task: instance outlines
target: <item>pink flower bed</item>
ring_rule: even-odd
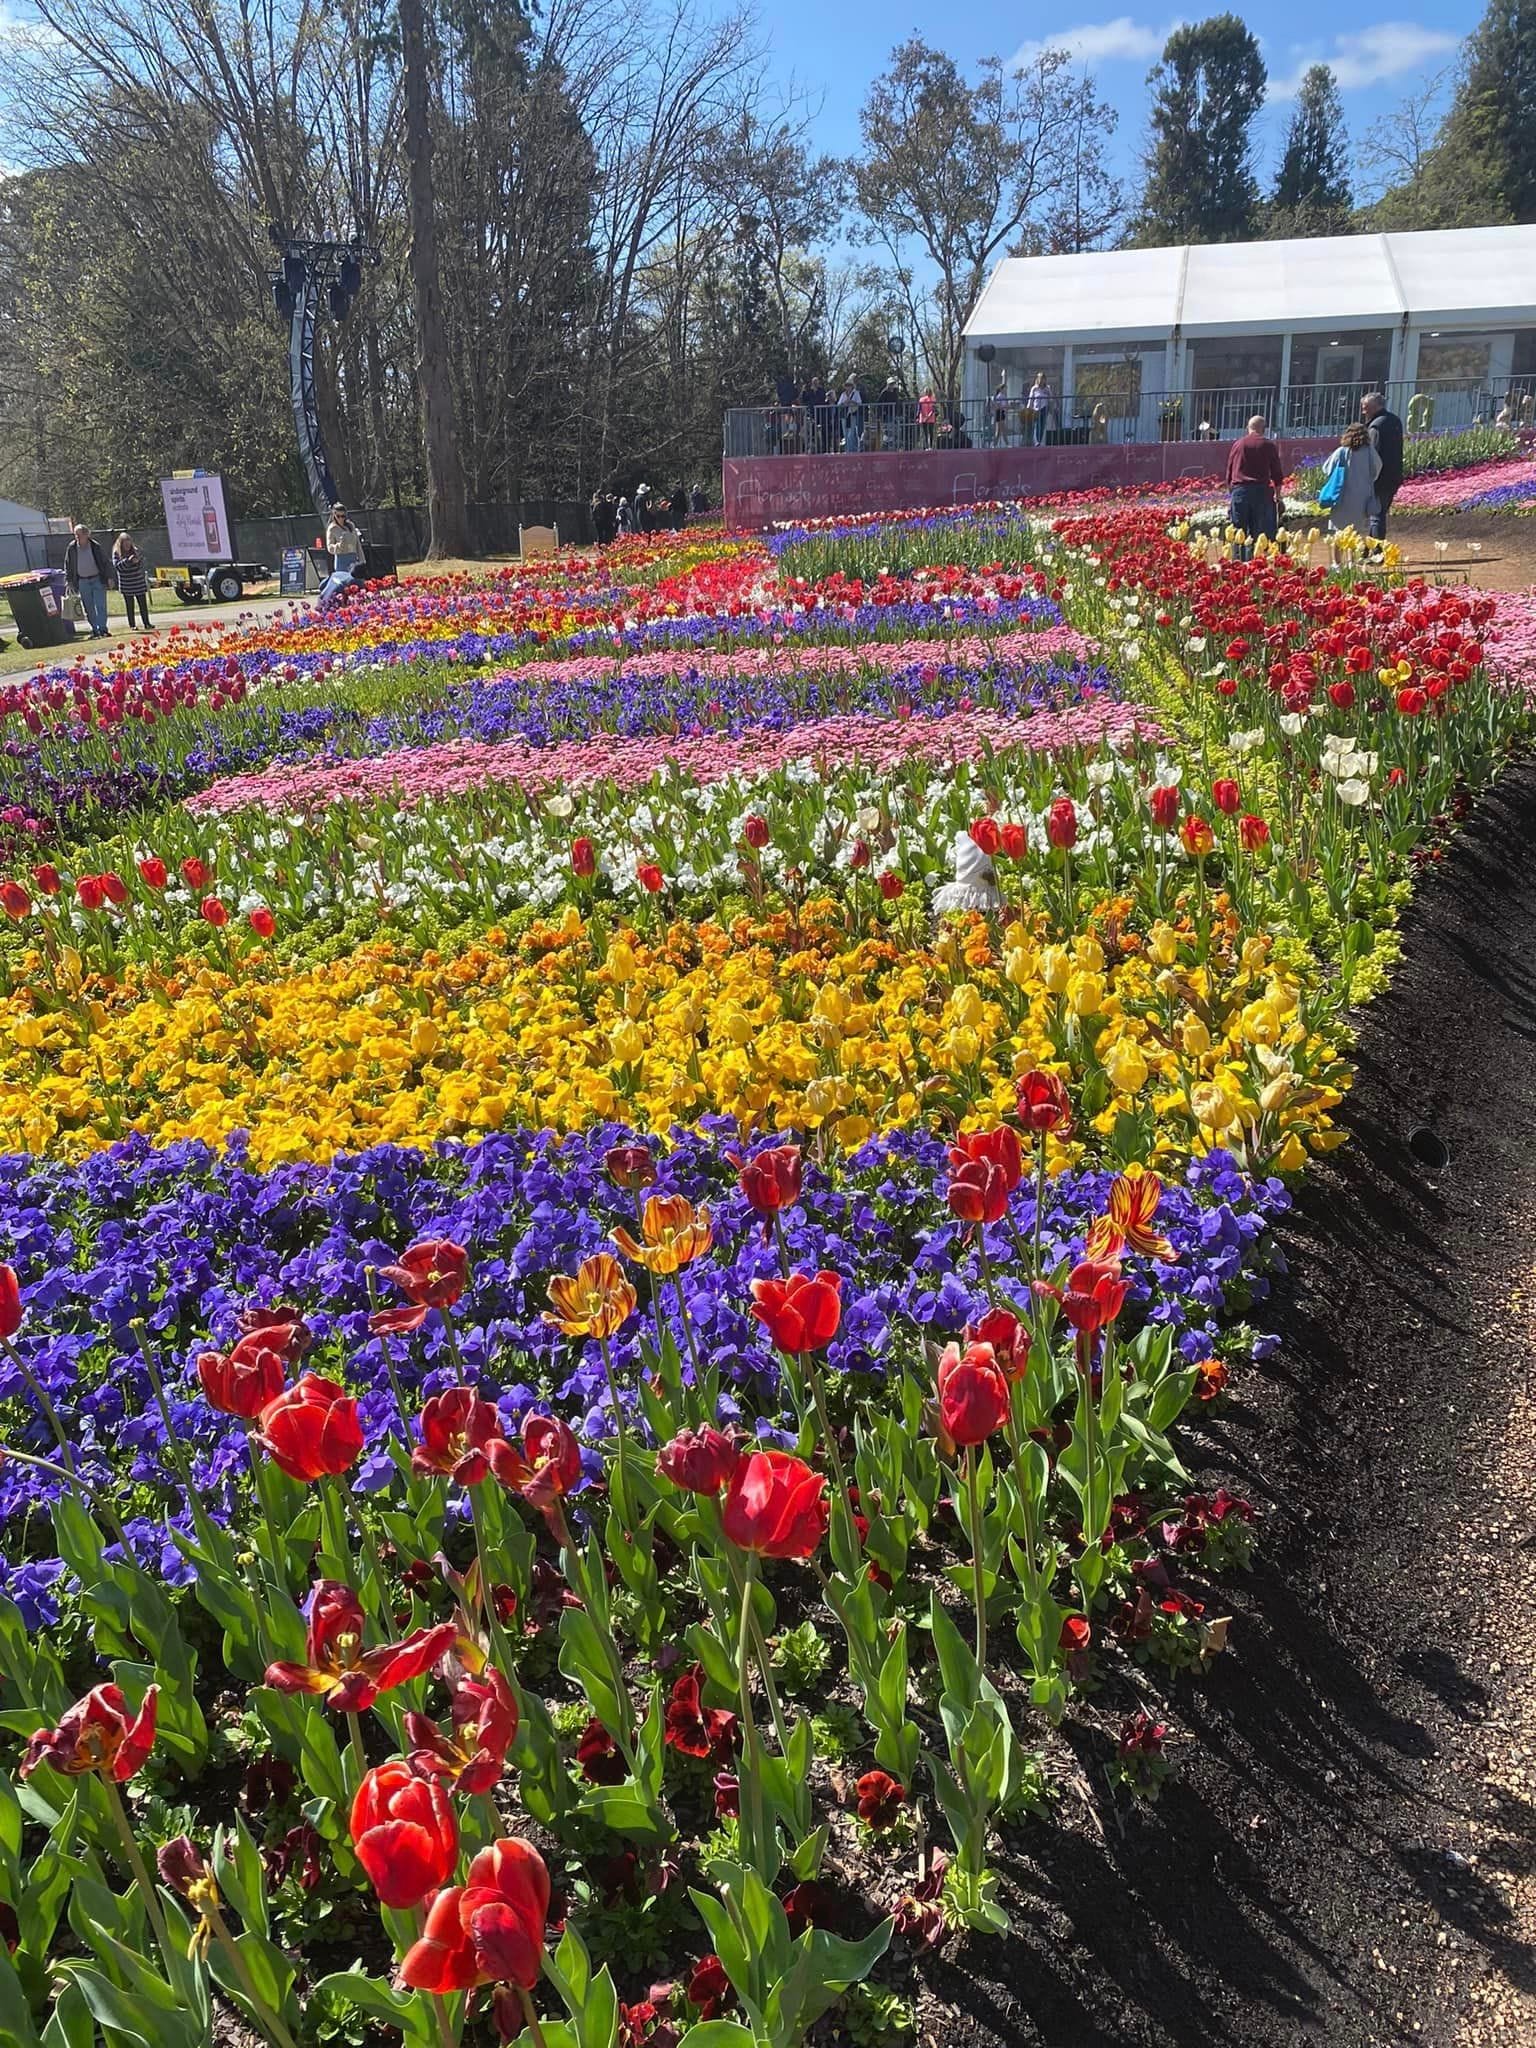
[[[1509,685],[1536,692],[1536,592],[1479,592],[1492,600],[1496,613],[1483,634],[1486,663],[1490,673]]]
[[[666,677],[685,669],[706,679],[756,673],[890,673],[929,661],[976,667],[990,662],[1013,663],[1092,660],[1099,651],[1089,638],[1067,625],[1052,625],[1037,630],[1008,632],[989,636],[965,634],[940,642],[918,639],[890,642],[870,641],[860,646],[816,645],[686,655],[673,649],[636,654],[594,655],[518,663],[516,676],[555,684],[607,676],[622,671],[637,678]]]
[[[296,764],[225,779],[186,799],[189,810],[223,814],[254,805],[272,812],[312,812],[341,801],[366,802],[388,798],[401,807],[474,791],[490,783],[515,785],[530,794],[606,781],[626,790],[642,786],[669,764],[702,784],[740,773],[756,774],[811,757],[834,769],[855,765],[877,771],[896,769],[908,761],[961,762],[1006,748],[1057,751],[1164,737],[1151,713],[1134,705],[1098,700],[1085,705],[1018,718],[983,710],[961,711],[941,719],[838,717],[815,721],[788,732],[752,732],[734,737],[690,736],[600,737],[539,748],[521,740],[494,742],[459,741],[367,759]]]
[[[1481,496],[1487,492],[1536,481],[1536,462],[1526,455],[1492,463],[1472,465],[1410,478],[1402,486],[1393,501],[1397,509],[1455,509],[1471,496]]]

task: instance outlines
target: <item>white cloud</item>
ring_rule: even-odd
[[[1077,24],[1046,37],[1023,43],[1010,59],[1010,68],[1019,69],[1033,62],[1047,50],[1061,50],[1075,61],[1090,65],[1119,61],[1154,61],[1159,58],[1170,33],[1180,23],[1176,20],[1162,26],[1138,22],[1126,14],[1106,22]]]
[[[1410,73],[1446,57],[1458,48],[1462,39],[1455,34],[1426,28],[1416,23],[1398,21],[1379,24],[1334,38],[1331,50],[1293,45],[1291,55],[1297,60],[1293,71],[1283,76],[1270,76],[1267,96],[1274,101],[1294,98],[1309,65],[1323,61],[1330,66],[1341,91],[1363,88]]]

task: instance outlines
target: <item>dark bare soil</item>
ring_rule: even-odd
[[[1401,550],[1404,569],[1466,580],[1484,589],[1521,592],[1536,582],[1536,514],[1394,512],[1390,526],[1391,537]]]
[[[1018,1838],[1005,1867],[1016,1939],[956,1942],[920,1967],[922,2034],[948,2048],[1197,2048],[1197,2043],[1269,2048],[1536,2042],[1536,1954],[1530,1921],[1536,1846],[1536,1752],[1530,1747],[1535,1559],[1527,1388],[1532,1366],[1531,1272],[1536,1262],[1536,765],[1514,771],[1424,885],[1404,928],[1405,958],[1391,990],[1367,1013],[1346,1147],[1313,1177],[1283,1237],[1293,1273],[1274,1309],[1284,1349],[1249,1375],[1209,1438],[1209,1481],[1225,1478],[1265,1510],[1259,1558],[1236,1598],[1231,1650],[1203,1681],[1178,1687],[1184,1765],[1156,1808],[1129,1810],[1106,1794],[1100,1750],[1084,1757],[1084,1795]],[[1450,1151],[1449,1166],[1428,1172],[1410,1146],[1424,1126]]]

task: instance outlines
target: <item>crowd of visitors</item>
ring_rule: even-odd
[[[712,507],[706,486],[698,482],[688,489],[679,481],[668,496],[642,480],[629,494],[607,490],[593,492],[589,506],[595,540],[603,546],[626,534],[682,529],[691,519],[706,517]]]
[[[974,446],[959,403],[944,404],[927,387],[914,399],[893,374],[873,397],[867,397],[857,377],[850,373],[836,389],[813,377],[797,388],[796,379],[785,374],[776,381],[774,405],[764,410],[767,452],[784,455],[897,451],[940,447],[967,448]]]

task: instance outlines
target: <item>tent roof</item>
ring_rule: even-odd
[[[1419,325],[1429,318],[1448,326],[1536,325],[1536,225],[1114,251],[1006,259],[997,265],[965,327],[966,339],[1027,343],[1130,340],[1180,329],[1185,337],[1391,327],[1407,315]]]

